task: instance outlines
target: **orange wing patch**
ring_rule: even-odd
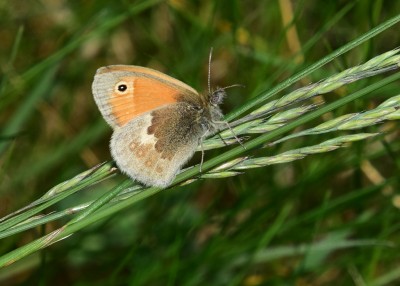
[[[175,103],[181,91],[166,84],[159,80],[151,78],[143,77],[130,76],[122,78],[117,84],[109,102],[111,106],[113,115],[116,119],[118,126],[126,125],[125,124],[137,116],[141,114],[165,105]],[[118,87],[119,83],[123,83],[127,85],[127,89],[125,93],[118,92]]]
[[[120,65],[101,67],[97,71],[92,86],[94,98],[103,116],[107,122],[112,128],[123,126],[134,118],[154,109],[164,106],[170,105],[184,98],[188,98],[195,101],[200,96],[194,89],[182,82],[158,71],[144,67]]]

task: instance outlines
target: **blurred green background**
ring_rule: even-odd
[[[108,148],[111,131],[99,113],[91,93],[91,84],[97,67],[113,64],[133,64],[155,68],[179,79],[201,91],[207,90],[208,53],[213,46],[212,86],[243,84],[246,88],[230,89],[223,109],[227,114],[261,92],[270,88],[400,12],[400,1],[216,1],[103,1],[30,0],[32,1],[0,1],[0,173],[1,217],[33,201],[52,187],[99,163],[111,159]],[[399,172],[400,168],[398,123],[393,122],[366,129],[372,132],[390,130],[385,139],[357,143],[347,148],[289,163],[248,171],[238,177],[216,180],[205,180],[159,193],[104,221],[0,271],[1,285],[169,285],[394,285],[400,276],[399,243]],[[322,79],[326,76],[363,62],[374,56],[399,46],[400,34],[396,25],[294,85],[291,90]],[[373,107],[400,90],[400,83],[395,83],[366,98],[347,105],[327,116],[331,118],[347,113],[362,111]],[[120,175],[65,200],[45,213],[63,209],[99,196],[125,177]],[[64,221],[58,221],[1,241],[0,252],[4,254],[61,225]],[[315,144],[334,136],[329,134],[305,138],[266,149],[258,154],[270,155],[301,146]],[[342,88],[323,97],[328,102],[376,81],[372,78]],[[208,159],[222,150],[205,153]]]

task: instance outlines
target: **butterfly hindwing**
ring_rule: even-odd
[[[111,141],[111,152],[114,159],[122,171],[131,177],[147,185],[165,187],[169,185],[181,168],[192,156],[199,142],[200,138],[204,135],[206,131],[190,105],[186,103],[177,103],[153,110],[133,119],[121,127],[115,128]]]

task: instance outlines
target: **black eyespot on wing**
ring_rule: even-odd
[[[114,91],[118,94],[121,95],[125,95],[125,94],[128,90],[128,83],[124,81],[119,81],[121,82],[116,83],[114,87]]]
[[[121,85],[118,85],[117,89],[119,90],[117,91],[123,92],[127,90],[127,85],[125,84],[120,84]]]

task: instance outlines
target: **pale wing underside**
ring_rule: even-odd
[[[179,127],[183,124],[179,120],[191,120],[185,117],[179,118],[178,114],[181,114],[182,104],[175,104],[172,106],[167,107],[151,112],[145,113],[129,122],[124,126],[115,128],[111,141],[111,152],[114,159],[121,170],[132,178],[146,185],[152,186],[165,187],[171,183],[181,168],[192,156],[198,144],[203,131],[202,128],[191,121],[190,130]],[[157,111],[166,119],[159,123],[154,117],[157,117]],[[162,149],[158,148],[157,142],[162,144]],[[164,132],[170,129],[172,133]],[[179,126],[175,129],[173,125]],[[163,135],[157,138],[158,134]]]

